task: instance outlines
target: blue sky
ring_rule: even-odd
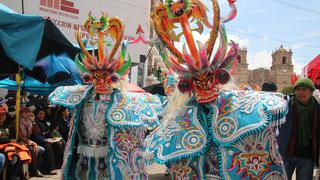
[[[282,45],[287,49],[291,48],[293,52],[293,62],[295,66],[295,71],[299,72],[302,67],[314,58],[320,53],[320,0],[263,0],[237,0],[236,5],[238,13],[236,18],[226,24],[226,28],[229,40],[231,39],[237,42],[242,46],[247,47],[248,51],[248,57],[249,69],[260,67],[269,68],[271,65],[271,53]],[[222,15],[228,13],[230,9],[226,0],[219,0]],[[210,4],[209,0],[205,0],[205,2]]]

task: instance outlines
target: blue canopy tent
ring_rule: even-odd
[[[51,54],[59,54],[66,52],[70,58],[74,58],[77,53],[81,50],[75,47],[71,44],[51,21],[40,16],[27,15],[23,14],[19,14],[1,4],[0,5],[0,72],[1,78],[14,74],[16,74],[17,89],[16,104],[16,138],[18,138],[18,131],[21,85],[20,66],[32,70],[36,61]]]
[[[0,3],[0,70],[0,74],[14,74],[18,72],[18,67],[19,65],[32,71],[35,62],[51,54],[60,54],[65,52],[73,59],[80,49],[72,45],[60,31],[51,21],[40,16],[21,14],[15,12]]]
[[[36,94],[44,96],[48,96],[55,88],[64,84],[65,83],[61,83],[54,85],[46,83],[42,83],[32,78],[33,77],[26,76],[24,80],[21,83],[21,89],[25,91],[29,92],[33,94]],[[16,81],[10,80],[9,78],[5,78],[7,79],[0,80],[0,88],[11,90],[16,90],[18,89],[18,85]]]

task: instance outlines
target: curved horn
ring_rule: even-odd
[[[213,20],[213,25],[211,29],[210,36],[206,44],[207,44],[207,52],[208,60],[212,59],[211,58],[211,54],[214,47],[214,45],[216,41],[218,34],[220,23],[220,9],[217,0],[212,0],[213,12],[214,13]]]
[[[82,51],[89,60],[92,60],[93,58],[90,54],[86,49],[82,41],[81,36],[81,32],[79,28],[77,32],[76,30],[76,38],[79,45]]]

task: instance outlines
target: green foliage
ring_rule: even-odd
[[[293,86],[288,86],[284,87],[281,91],[281,93],[287,94],[291,94],[294,93],[294,89]]]

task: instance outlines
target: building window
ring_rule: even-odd
[[[241,63],[241,56],[239,55],[237,55],[237,59],[239,64]]]
[[[282,58],[282,64],[286,64],[287,59],[284,55]]]

